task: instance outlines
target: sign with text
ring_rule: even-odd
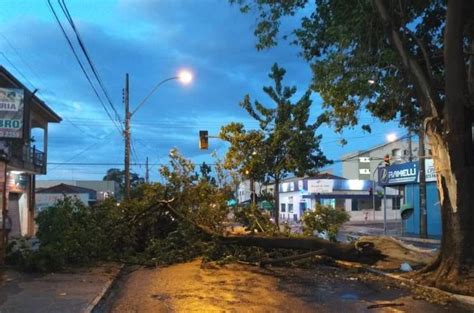
[[[425,162],[425,178],[426,182],[434,182],[437,180],[436,177],[436,173],[434,165],[433,159],[426,159]]]
[[[391,166],[383,167],[378,167],[378,180],[381,185],[401,185],[405,184],[416,183],[418,179],[418,166],[417,162],[407,162],[409,163],[397,164]]]
[[[330,179],[320,179],[318,180],[308,180],[308,192],[313,193],[331,193],[333,192],[334,184],[334,180]]]
[[[24,98],[24,92],[22,89],[0,88],[0,138],[22,138],[23,136]]]

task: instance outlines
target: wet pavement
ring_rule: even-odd
[[[35,313],[78,312],[89,312],[98,301],[119,271],[119,265],[110,264],[86,269],[77,269],[66,273],[34,274],[22,273],[11,270],[0,270],[0,313]]]
[[[139,268],[123,277],[111,295],[96,312],[256,312],[434,312],[470,312],[451,304],[445,305],[428,302],[401,283],[367,273],[361,273],[356,270],[347,270],[321,265],[311,269],[283,268],[270,268],[266,269],[238,264],[219,266],[212,264],[203,264],[198,260],[192,262],[174,265],[169,267],[152,269]],[[437,301],[446,301],[438,298]]]

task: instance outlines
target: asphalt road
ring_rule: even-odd
[[[282,312],[459,312],[469,312],[450,304],[446,305],[432,303],[421,299],[417,293],[396,282],[370,274],[340,269],[321,265],[311,269],[279,268],[271,268],[265,269],[237,264],[218,266],[211,264],[203,264],[198,260],[192,262],[161,268],[146,269],[140,268],[123,277],[108,298],[96,312]]]

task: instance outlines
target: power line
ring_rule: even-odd
[[[72,157],[68,159],[69,160],[57,164],[57,166],[52,169],[52,170],[64,164],[68,164],[66,163],[69,162],[73,160],[81,155],[91,149],[95,146],[101,142],[102,141],[97,141],[99,142],[95,142],[79,152]],[[108,138],[112,133],[109,133],[109,134],[102,138],[101,139],[103,140]],[[49,162],[48,164],[50,164]]]
[[[7,57],[5,53],[0,51],[0,54],[2,54],[6,61],[22,76],[25,80],[25,81],[29,83],[32,88],[35,88],[35,85],[24,75],[22,71],[18,69],[12,61]]]
[[[94,63],[91,58],[83,41],[77,29],[73,19],[68,9],[64,0],[61,1],[57,0],[61,8],[69,23],[75,34],[80,47],[84,54],[88,63],[104,94],[110,106],[114,112],[117,119],[121,124],[122,122],[120,116],[118,113],[111,100],[108,92],[104,84],[102,79],[99,74]]]
[[[59,18],[50,1],[52,0],[47,0],[50,9],[54,16],[56,21],[62,32],[67,42],[73,53],[75,58],[79,65],[82,71],[94,92],[100,103],[106,112],[108,116],[118,130],[120,135],[122,135],[122,131],[121,126],[122,125],[118,126],[112,116],[103,102],[103,101],[91,80],[80,59],[71,41],[59,19]]]

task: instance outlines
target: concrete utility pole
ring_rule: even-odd
[[[132,112],[130,112],[129,103],[129,77],[128,73],[126,74],[124,95],[125,111],[125,125],[124,129],[125,149],[124,167],[125,175],[125,200],[130,199],[130,156],[131,146],[130,148],[131,135],[130,128],[131,118],[146,102],[155,92],[162,84],[171,80],[180,80],[183,84],[187,84],[191,82],[192,78],[192,74],[186,70],[182,70],[178,75],[163,80],[158,83],[148,94],[137,106]]]
[[[125,119],[124,123],[125,123],[124,133],[125,149],[124,148],[125,154],[124,158],[125,186],[125,194],[124,196],[126,200],[130,199],[130,119],[131,115],[129,109],[129,76],[126,72],[125,82],[124,97],[125,115]]]
[[[419,171],[420,175],[419,190],[419,206],[420,210],[419,214],[420,222],[420,238],[427,238],[427,219],[426,196],[426,187],[425,164],[425,157],[426,159],[425,153],[424,132],[422,128],[419,133]]]
[[[149,168],[148,157],[146,157],[146,168],[145,177],[145,181],[148,185],[149,181]]]

